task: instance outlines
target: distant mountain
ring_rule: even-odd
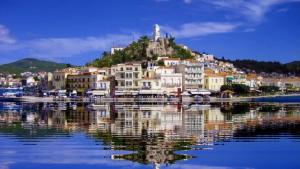
[[[29,71],[32,72],[38,72],[42,71],[51,72],[57,70],[55,69],[60,69],[68,67],[71,64],[56,63],[56,62],[40,60],[33,58],[25,58],[11,63],[0,65],[0,73],[21,74],[20,73]]]
[[[273,73],[273,72],[285,74],[291,74],[300,75],[300,61],[296,61],[284,64],[283,64],[279,62],[261,61],[251,60],[231,60],[223,59],[219,59],[217,60],[225,61],[233,63],[234,66],[242,70],[247,71],[254,71],[257,73],[265,72],[268,73]]]

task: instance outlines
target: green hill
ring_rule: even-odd
[[[233,60],[223,59],[219,59],[219,60],[233,63],[234,66],[242,70],[247,71],[254,71],[257,73],[265,72],[266,73],[274,73],[272,72],[286,74],[292,73],[290,74],[300,75],[300,61],[296,61],[284,64],[279,62],[264,61],[248,60],[247,59],[243,60]]]
[[[11,63],[0,65],[0,73],[16,74],[20,74],[20,73],[29,71],[32,72],[38,72],[42,71],[51,72],[56,70],[57,69],[61,69],[70,66],[70,64],[65,64],[48,61],[45,61],[32,58],[25,58]]]
[[[142,36],[136,41],[134,41],[125,48],[123,50],[117,51],[113,54],[107,52],[103,52],[102,56],[86,64],[87,66],[104,67],[109,67],[116,64],[121,63],[135,61],[139,61],[156,60],[157,57],[166,56],[175,58],[186,59],[190,59],[194,57],[191,51],[185,49],[181,46],[175,43],[175,37],[170,37],[160,38],[158,41],[154,42],[146,36]],[[259,73],[263,72],[268,73],[273,73],[273,72],[285,74],[291,73],[292,74],[300,75],[300,61],[291,62],[286,64],[283,64],[279,62],[261,61],[251,60],[247,59],[243,60],[230,60],[222,58],[217,60],[230,62],[234,64],[234,66],[242,70],[249,72],[255,71],[255,72]],[[195,51],[192,52],[199,55],[202,53]]]
[[[117,51],[113,54],[107,52],[103,52],[102,56],[86,64],[87,66],[104,67],[109,67],[116,64],[133,61],[139,61],[156,60],[157,57],[162,56],[167,56],[176,58],[187,59],[193,58],[191,51],[187,50],[180,46],[175,43],[175,38],[171,37],[162,38],[155,42],[151,40],[146,36],[142,36],[136,41],[134,41],[125,48],[123,50]]]

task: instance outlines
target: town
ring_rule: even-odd
[[[183,98],[192,101],[209,101],[212,97],[221,98],[231,98],[234,96],[260,96],[274,94],[280,94],[299,93],[300,83],[300,77],[293,75],[287,75],[272,73],[257,73],[253,71],[246,72],[235,67],[232,63],[221,60],[210,54],[195,52],[190,49],[186,46],[180,45],[182,50],[190,52],[192,57],[190,58],[173,57],[171,50],[164,50],[169,43],[167,34],[165,38],[161,36],[159,25],[155,24],[153,27],[153,34],[148,45],[147,53],[157,56],[150,59],[141,61],[132,61],[115,64],[109,67],[97,67],[91,66],[73,67],[69,67],[51,72],[24,72],[19,75],[13,74],[1,74],[0,83],[1,89],[0,93],[2,97],[27,96],[34,96],[50,98],[57,101],[72,100],[79,100],[84,98],[95,99],[123,98],[124,99],[137,98],[155,101],[161,99],[182,101]],[[110,51],[111,55],[117,52],[124,50],[124,47],[112,47]]]

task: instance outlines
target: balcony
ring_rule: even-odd
[[[151,86],[143,86],[140,88],[145,89],[151,89]]]
[[[170,84],[164,83],[160,85],[163,87],[181,87],[181,84]]]

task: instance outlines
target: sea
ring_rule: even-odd
[[[300,169],[300,106],[299,97],[281,97],[268,100],[260,100],[256,102],[236,103],[186,104],[163,104],[157,103],[147,104],[133,103],[129,104],[113,103],[94,104],[90,103],[35,103],[13,102],[0,102],[0,169],[86,169],[95,168],[130,169],[158,168],[174,169]]]

